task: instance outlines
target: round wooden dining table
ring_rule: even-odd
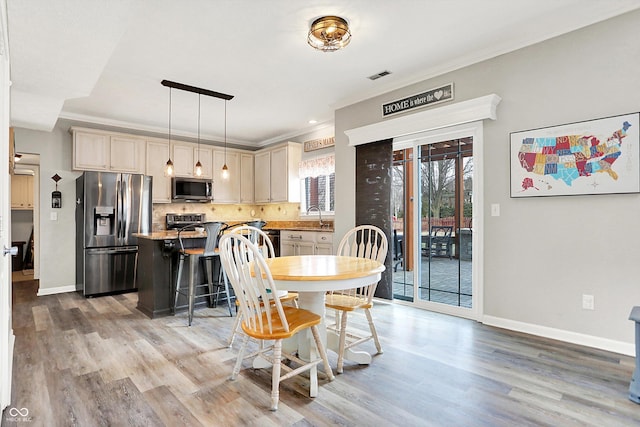
[[[363,258],[329,255],[301,255],[270,258],[266,260],[276,287],[278,291],[283,290],[297,292],[299,296],[298,301],[299,307],[313,312],[321,316],[323,320],[319,327],[320,335],[327,348],[338,352],[338,336],[331,331],[328,336],[324,321],[325,315],[325,295],[327,291],[336,291],[361,287],[379,281],[386,266],[377,261]],[[315,356],[311,353],[316,351],[310,331],[306,331],[282,344],[287,351],[297,351],[301,358],[305,359]],[[345,359],[354,361],[360,364],[368,364],[372,361],[370,353],[348,350],[345,354]],[[317,395],[317,378],[312,378],[311,397]],[[259,367],[260,362],[256,359],[254,366]]]

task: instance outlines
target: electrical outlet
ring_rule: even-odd
[[[583,294],[582,299],[582,308],[588,310],[594,310],[594,297],[593,295],[589,295]]]

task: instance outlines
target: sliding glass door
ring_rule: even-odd
[[[465,136],[460,138],[425,142],[417,139],[410,146],[395,150],[392,172],[392,211],[394,228],[392,250],[393,258],[394,298],[420,305],[432,306],[438,304],[466,309],[473,308],[473,255],[472,251],[473,231],[473,181],[474,177],[473,136]]]
[[[469,308],[472,306],[472,254],[471,250],[472,210],[471,196],[473,168],[473,144],[471,138],[459,139],[419,146],[420,218],[420,265],[421,271],[417,297],[421,300]]]

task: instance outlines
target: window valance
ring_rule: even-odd
[[[301,161],[299,165],[300,174],[300,178],[315,177],[325,175],[329,175],[335,172],[335,155],[333,155],[318,157]]]

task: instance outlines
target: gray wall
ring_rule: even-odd
[[[40,265],[40,293],[49,293],[56,289],[70,286],[75,289],[75,178],[81,174],[71,171],[72,155],[72,138],[68,130],[70,125],[56,126],[52,132],[35,131],[17,128],[15,135],[15,142],[17,151],[25,153],[40,153],[40,159]],[[58,184],[58,188],[62,193],[62,209],[51,209],[51,192],[55,190],[55,182],[50,178],[56,174],[62,177]],[[50,212],[57,212],[58,221],[51,221]]]
[[[33,226],[33,210],[12,210],[11,215],[11,235],[12,241],[21,241],[28,242]]]
[[[486,210],[493,203],[501,204],[501,217],[491,217],[489,212],[484,212],[484,263],[481,267],[484,284],[484,316],[549,329],[628,344],[633,342],[633,325],[627,318],[632,307],[640,304],[640,250],[637,243],[640,239],[640,194],[509,199],[509,132],[640,111],[640,80],[637,75],[640,64],[640,12],[633,12],[548,41],[431,79],[336,111],[336,191],[337,203],[335,224],[337,236],[343,234],[355,222],[355,148],[347,146],[346,130],[381,121],[381,104],[454,81],[456,102],[495,93],[503,98],[498,107],[498,120],[484,122],[484,187],[481,191]],[[582,294],[595,295],[595,311],[581,309]]]

